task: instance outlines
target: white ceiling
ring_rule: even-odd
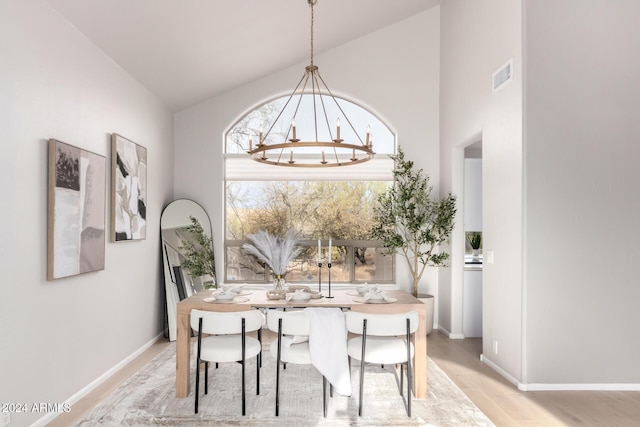
[[[125,70],[155,94],[171,109],[176,111],[242,84],[310,58],[310,33],[311,9],[305,0],[47,0],[52,7]],[[314,52],[317,54],[412,16],[439,4],[442,0],[318,0],[314,8]]]

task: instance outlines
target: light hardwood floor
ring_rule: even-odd
[[[640,426],[640,392],[566,391],[522,392],[489,367],[481,362],[482,342],[480,338],[457,340],[450,340],[444,334],[434,331],[428,337],[427,353],[453,381],[497,426],[542,426],[546,427],[561,426],[625,427]]]
[[[454,382],[498,427],[509,426],[542,426],[546,427],[563,426],[623,427],[640,426],[640,392],[608,392],[592,391],[570,392],[522,392],[480,361],[482,346],[481,339],[451,340],[437,330],[428,335],[428,354]],[[53,427],[67,427],[72,425],[113,390],[136,372],[168,345],[168,341],[161,340],[107,381],[72,406],[71,412],[63,414],[47,425]]]

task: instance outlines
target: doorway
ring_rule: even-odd
[[[462,294],[462,331],[465,338],[482,338],[482,271],[483,267],[482,246],[482,232],[483,228],[482,205],[482,141],[480,140],[464,148],[464,213],[465,255]]]

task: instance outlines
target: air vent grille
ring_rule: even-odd
[[[509,59],[509,61],[497,70],[493,75],[493,93],[497,92],[497,91],[503,87],[511,81],[513,76],[513,61]]]

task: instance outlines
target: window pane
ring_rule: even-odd
[[[282,97],[266,103],[252,111],[240,119],[226,135],[225,153],[229,154],[238,153],[246,153],[249,148],[249,138],[256,145],[261,128],[264,134],[273,126],[267,138],[266,144],[280,143],[286,140],[293,119],[295,114],[298,138],[305,139],[316,139],[312,133],[315,129],[313,122],[305,119],[314,116],[314,102],[312,94],[304,94],[298,107],[297,102],[291,102],[283,109],[289,96]],[[326,110],[327,118],[333,126],[337,119],[341,119],[341,136],[344,140],[354,143],[360,142],[358,137],[363,138],[369,126],[374,152],[381,154],[391,154],[395,152],[395,136],[383,122],[370,112],[356,104],[341,98],[336,97],[340,109],[327,95],[323,95],[321,102],[318,97],[315,101],[315,108],[322,103]],[[323,126],[318,126],[319,139],[331,140],[331,135],[324,133],[329,131]],[[283,111],[278,121],[273,124],[281,111]]]
[[[386,249],[373,247],[366,248],[359,247],[355,249],[354,257],[355,273],[355,281],[360,282],[381,282],[393,280],[393,257],[389,255],[384,255]]]
[[[351,259],[348,252],[347,252],[349,248],[343,245],[336,245],[334,244],[332,248],[332,256],[330,273],[331,275],[331,282],[336,283],[340,282],[344,283],[348,283],[352,280],[350,276],[351,272],[349,259]],[[329,272],[328,265],[328,260],[325,260],[323,271],[323,282],[328,282],[328,276]]]
[[[247,282],[255,281],[264,282],[265,278],[265,270],[264,266],[256,261],[255,258],[248,255],[239,247],[227,247],[225,260],[226,270],[226,276],[225,280]]]
[[[393,280],[393,257],[381,257],[377,243],[368,241],[373,222],[373,207],[379,197],[392,183],[393,162],[385,154],[395,153],[395,135],[378,117],[354,103],[337,97],[338,106],[324,94],[322,100],[327,112],[327,123],[331,122],[327,130],[318,127],[318,140],[330,140],[339,119],[342,139],[354,142],[365,135],[369,126],[374,151],[378,154],[372,161],[352,167],[315,169],[266,167],[262,164],[253,162],[246,154],[251,141],[254,147],[262,130],[269,144],[283,142],[288,136],[294,115],[299,138],[313,140],[316,136],[308,133],[315,127],[307,118],[312,116],[314,102],[322,101],[307,94],[285,107],[288,96],[265,103],[242,117],[225,136],[225,280],[234,281],[268,283],[273,280],[270,270],[242,249],[242,244],[249,242],[247,236],[262,231],[278,236],[284,236],[290,228],[297,232],[300,245],[308,247],[288,267],[286,282],[308,284],[314,288],[318,283],[317,239],[323,240],[322,275],[323,287],[328,283],[327,244],[329,238],[333,239],[331,283],[345,283],[369,281],[388,282]]]
[[[367,240],[373,223],[373,206],[376,202],[378,195],[385,191],[391,183],[382,181],[365,182],[261,181],[227,181],[226,194],[226,225],[225,236],[227,240],[243,240],[248,235],[263,230],[275,235],[284,235],[291,227],[298,232],[298,239],[327,239],[331,237],[336,240]]]

